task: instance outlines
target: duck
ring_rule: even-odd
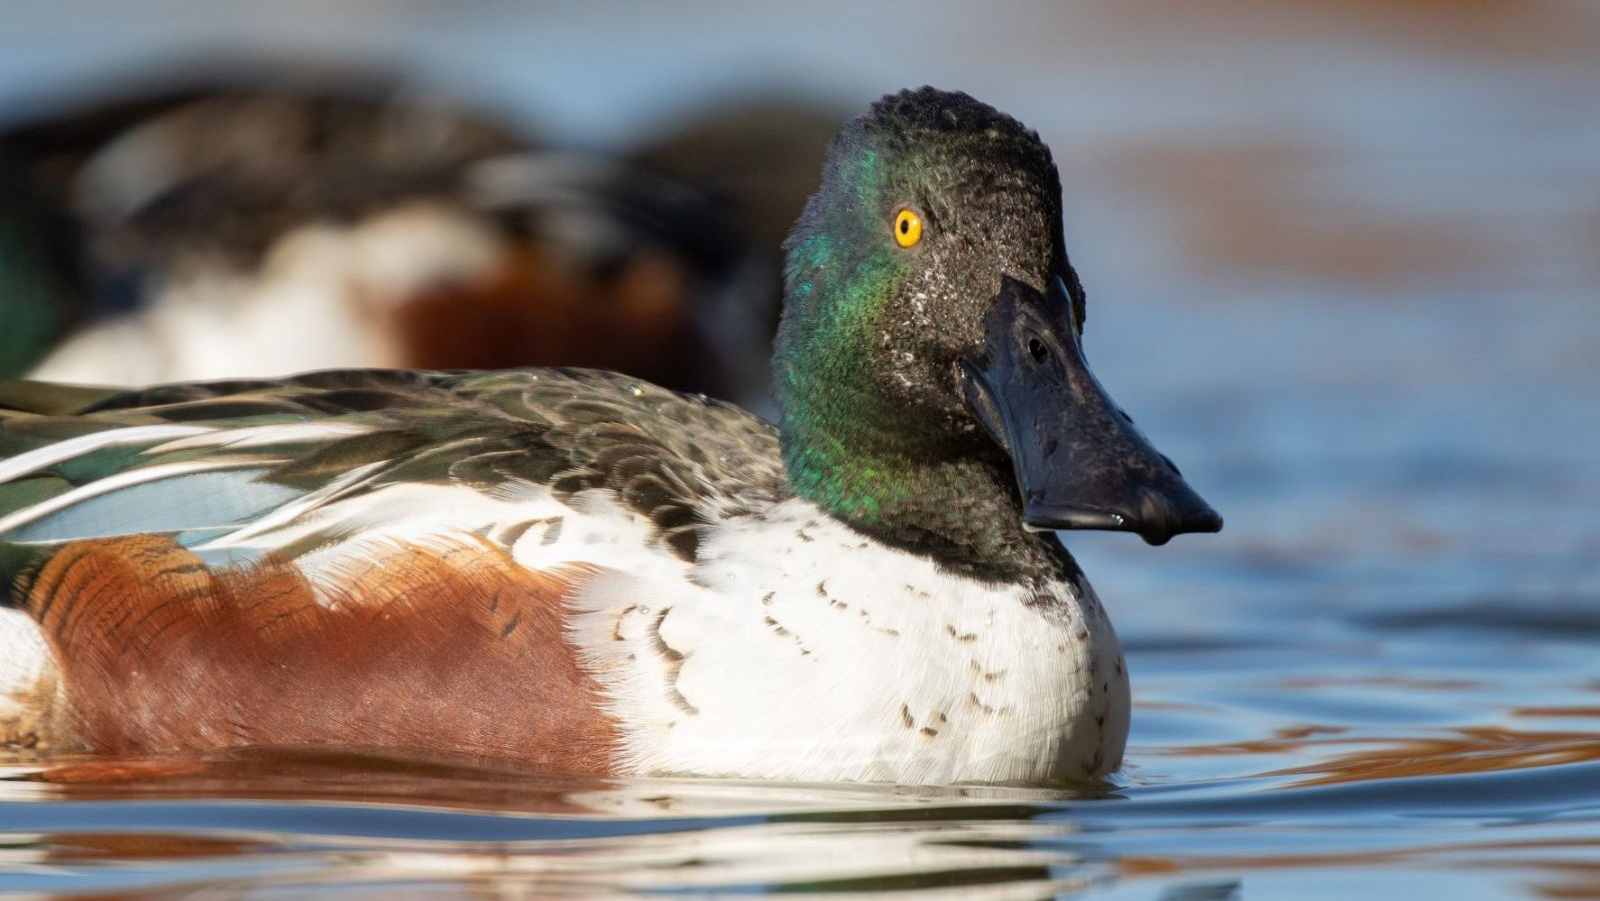
[[[677,775],[829,782],[1046,783],[1104,779],[1121,765],[1129,723],[1128,669],[1108,614],[1058,534],[1067,529],[1130,530],[1151,543],[1221,528],[1221,518],[1134,426],[1088,369],[1082,346],[1086,294],[1065,252],[1059,173],[1036,132],[967,94],[925,87],[884,96],[829,143],[820,183],[786,241],[785,305],[772,362],[781,416],[775,425],[727,402],[671,391],[621,373],[561,367],[485,371],[347,370],[124,390],[24,381],[0,382],[0,528],[0,740],[35,753],[179,754],[247,746],[346,746],[508,760],[535,770],[616,777]]]
[[[777,245],[764,252],[734,225],[724,204],[697,187],[610,154],[550,146],[523,124],[378,69],[265,61],[214,62],[130,75],[87,101],[62,99],[15,119],[0,135],[0,166],[34,187],[43,208],[75,226],[51,247],[74,264],[77,292],[59,292],[60,326],[29,332],[29,346],[0,359],[0,374],[131,387],[152,383],[277,376],[323,368],[499,368],[556,364],[621,369],[670,387],[755,402],[767,397],[765,330],[778,304]],[[0,293],[26,294],[38,306],[39,291],[0,281]]]

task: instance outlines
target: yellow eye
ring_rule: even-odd
[[[893,228],[895,240],[900,247],[907,248],[914,246],[921,240],[923,226],[921,218],[914,212],[908,209],[902,209],[897,214]]]

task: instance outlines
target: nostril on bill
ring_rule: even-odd
[[[1159,454],[1162,460],[1171,468],[1174,473],[1180,477],[1182,477],[1181,471],[1171,458],[1164,454]]]

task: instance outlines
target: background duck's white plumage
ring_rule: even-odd
[[[529,365],[585,365],[631,372],[677,388],[765,401],[766,347],[779,299],[772,242],[762,247],[728,217],[730,202],[645,165],[593,153],[547,149],[520,124],[425,89],[394,73],[214,60],[163,71],[134,71],[103,97],[44,107],[0,126],[0,196],[25,214],[0,222],[8,285],[24,299],[0,328],[0,374],[118,386],[277,375],[334,367],[495,369]]]
[[[394,317],[397,306],[432,289],[491,281],[513,248],[476,216],[440,203],[418,202],[392,207],[352,223],[307,222],[275,239],[250,271],[223,256],[199,254],[157,281],[148,305],[134,315],[112,317],[76,333],[56,347],[29,375],[42,380],[137,385],[170,381],[272,376],[333,367],[398,367],[407,363]]]

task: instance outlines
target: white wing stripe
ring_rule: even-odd
[[[56,464],[60,462],[104,448],[192,436],[215,431],[213,427],[177,425],[148,425],[114,429],[91,433],[62,441],[0,461],[0,484]]]

